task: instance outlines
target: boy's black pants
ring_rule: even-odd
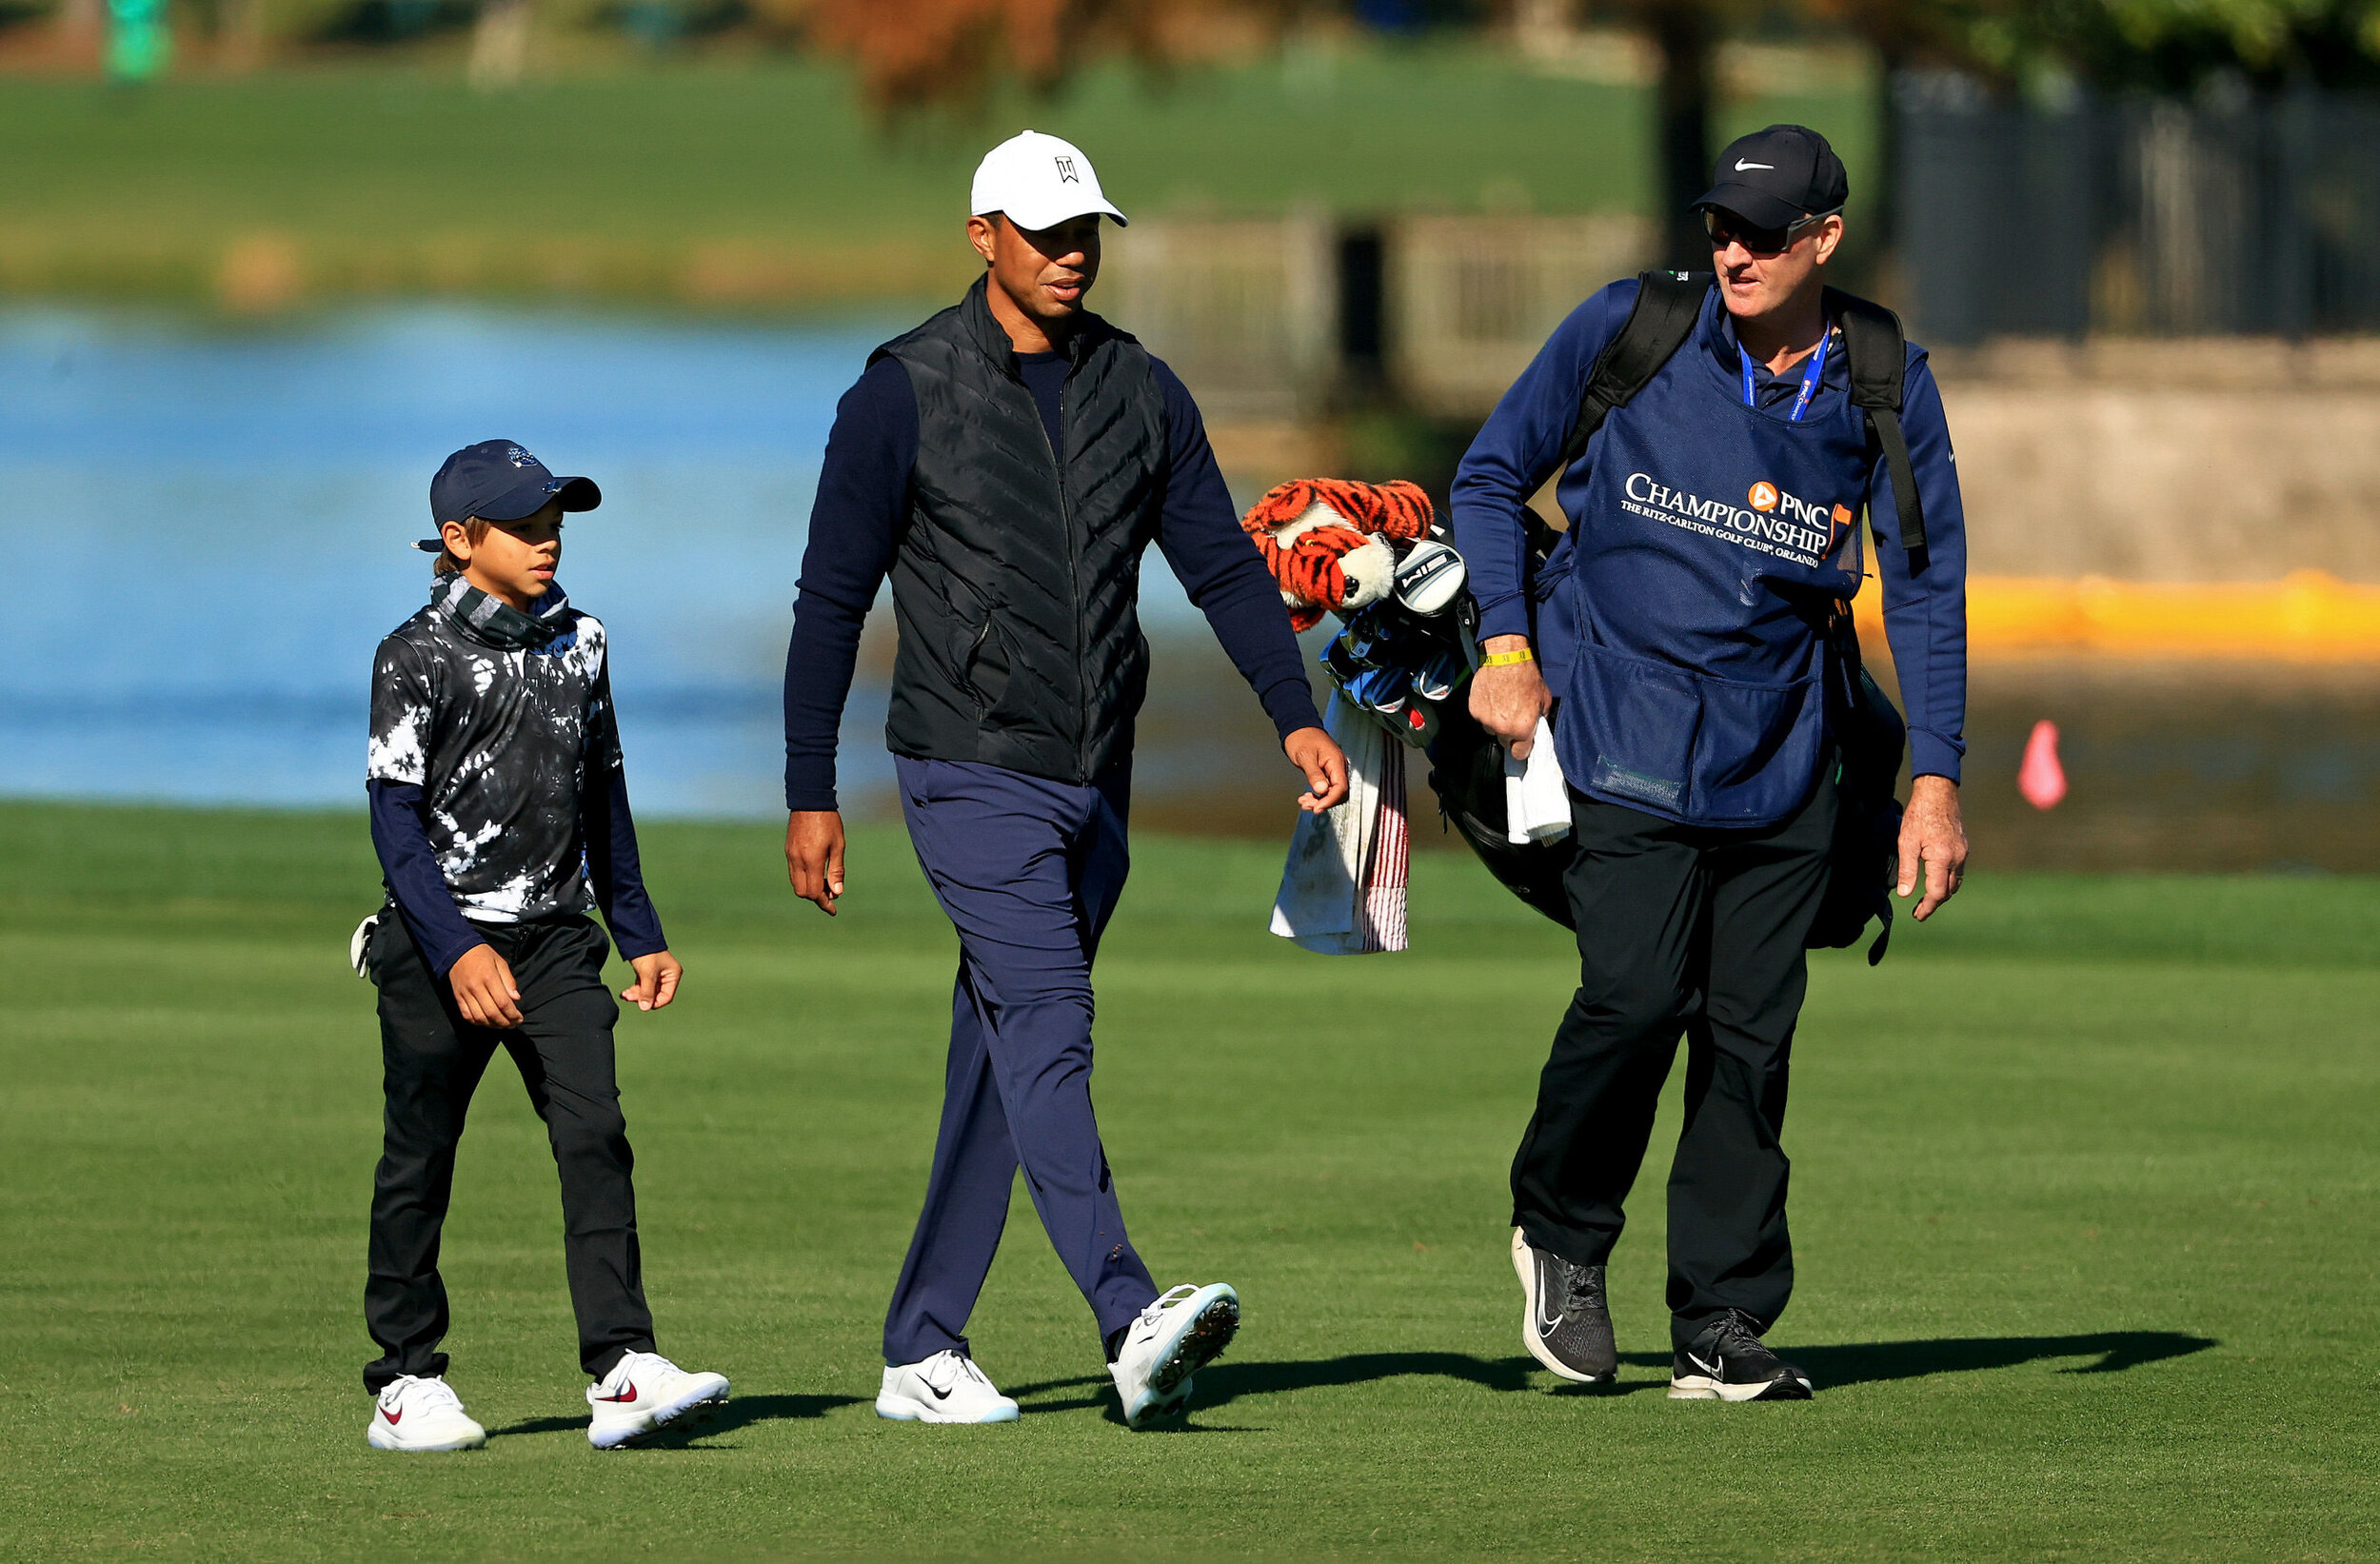
[[[1836,803],[1831,774],[1798,813],[1775,826],[1745,830],[1689,827],[1572,793],[1577,853],[1566,878],[1582,963],[1581,983],[1557,1030],[1536,1108],[1511,1170],[1516,1221],[1530,1242],[1576,1264],[1605,1264],[1624,1224],[1623,1204],[1646,1151],[1655,1110],[1682,1032],[1689,1043],[1683,1125],[1669,1182],[1668,1298],[1676,1345],[1685,1347],[1709,1319],[1732,1307],[1751,1315],[1764,1331],[1782,1313],[1793,1288],[1793,1257],[1785,1213],[1789,1162],[1780,1146],[1791,1044],[1806,987],[1805,940],[1825,889]]]
[[[600,1378],[629,1350],[653,1351],[652,1323],[643,1290],[631,1174],[633,1160],[618,1099],[612,1031],[619,1010],[602,978],[608,939],[594,921],[582,917],[480,929],[515,974],[522,1024],[499,1032],[462,1020],[447,983],[433,973],[397,913],[390,908],[372,932],[368,966],[378,989],[384,1058],[385,1139],[371,1210],[366,1314],[368,1330],[385,1354],[364,1370],[365,1383],[375,1393],[402,1375],[443,1376],[448,1358],[437,1349],[448,1327],[448,1302],[437,1263],[458,1147],[473,1091],[500,1043],[511,1056],[549,1137],[561,1181],[565,1266],[585,1372]]]

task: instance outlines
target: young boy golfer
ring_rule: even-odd
[[[431,482],[431,509],[441,536],[416,545],[439,555],[431,601],[382,643],[374,663],[367,771],[372,837],[392,905],[358,931],[357,966],[376,983],[384,1049],[385,1140],[371,1210],[366,1322],[384,1355],[364,1371],[377,1399],[367,1436],[374,1448],[412,1452],[479,1448],[486,1436],[445,1381],[447,1297],[436,1265],[459,1141],[474,1089],[499,1045],[510,1054],[548,1134],[561,1179],[565,1259],[597,1449],[617,1448],[728,1399],[724,1376],[685,1372],[657,1354],[642,1280],[629,1149],[617,1096],[612,1030],[618,1010],[603,981],[606,937],[585,914],[598,905],[637,979],[622,995],[645,1011],[669,1005],[681,976],[642,882],[599,622],[572,608],[555,580],[564,513],[597,507],[599,488],[585,477],[557,478],[519,445],[497,439],[454,453]]]

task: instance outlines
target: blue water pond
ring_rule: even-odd
[[[782,807],[779,690],[809,504],[836,401],[900,317],[787,325],[725,324],[411,305],[246,329],[162,315],[33,308],[0,311],[0,538],[15,582],[0,627],[0,793],[290,803],[361,802],[367,678],[373,645],[426,598],[429,564],[407,544],[427,534],[426,481],[449,449],[488,437],[518,439],[558,471],[596,477],[606,504],[570,527],[562,582],[610,627],[633,792],[648,814],[763,815]],[[861,791],[885,782],[882,688],[863,683],[846,721],[844,779]],[[1155,627],[1196,616],[1153,553],[1146,609]]]

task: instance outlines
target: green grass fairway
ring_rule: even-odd
[[[1649,198],[1651,106],[1644,90],[1548,78],[1476,47],[1438,44],[1187,69],[1165,85],[1121,67],[1095,69],[1055,99],[1002,98],[978,118],[933,117],[883,134],[856,102],[848,72],[827,61],[653,68],[546,81],[495,95],[468,91],[455,68],[321,68],[237,78],[172,80],[131,93],[83,81],[0,80],[0,286],[14,291],[241,293],[291,302],[307,293],[484,291],[665,297],[743,304],[872,298],[961,287],[976,266],[960,233],[969,175],[986,145],[1026,124],[1077,139],[1096,157],[1105,188],[1127,212],[1272,212],[1296,204],[1357,214],[1402,210],[1639,210]],[[1774,95],[1729,106],[1717,129],[1729,135],[1783,117],[1808,120],[1836,138],[1857,180],[1869,169],[1871,105],[1833,83],[1821,94]]]
[[[980,1359],[1027,1408],[1017,1427],[937,1430],[874,1418],[879,1317],[915,1214],[936,1113],[953,945],[895,834],[859,837],[846,915],[832,923],[788,899],[765,826],[652,827],[646,861],[689,979],[679,1009],[621,1023],[650,1289],[665,1352],[733,1375],[736,1400],[713,1431],[663,1449],[591,1453],[561,1270],[554,1179],[540,1133],[501,1059],[484,1088],[447,1236],[456,1383],[495,1436],[481,1454],[402,1457],[366,1450],[359,1297],[379,1104],[370,992],[344,967],[347,931],[377,895],[360,818],[0,807],[0,961],[12,994],[0,1041],[0,1556],[280,1558],[1355,1555],[1623,1558],[2370,1558],[2380,1553],[2380,1308],[2373,1303],[2380,1241],[2380,887],[2369,880],[1980,879],[1935,930],[1905,930],[1880,971],[1835,953],[1815,963],[1790,1128],[1801,1294],[1775,1335],[1821,1381],[1814,1404],[1737,1407],[1667,1401],[1658,1152],[1613,1273],[1624,1366],[1616,1394],[1565,1395],[1520,1355],[1503,1176],[1567,982],[1564,943],[1455,855],[1425,854],[1416,871],[1415,953],[1355,960],[1300,954],[1261,932],[1276,847],[1149,839],[1101,965],[1100,1108],[1128,1216],[1160,1280],[1231,1278],[1248,1303],[1238,1347],[1204,1376],[1188,1430],[1131,1435],[1117,1421],[1089,1323],[1021,1197],[973,1331]]]

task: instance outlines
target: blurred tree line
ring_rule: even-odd
[[[1304,28],[1334,27],[1413,36],[1508,28],[1520,13],[1636,28],[1655,43],[1687,102],[1697,65],[1707,81],[1712,49],[1728,36],[1819,29],[1862,38],[1889,63],[1953,64],[2012,88],[2049,75],[2113,88],[2188,90],[2214,72],[2234,72],[2260,86],[2303,79],[2327,87],[2380,86],[2380,0],[529,0],[541,19],[563,28],[615,28],[651,39],[728,30],[791,47],[816,43],[853,56],[878,104],[897,108],[964,98],[1005,77],[1051,89],[1084,61],[1121,52],[1158,68],[1213,52],[1216,33],[1279,40]],[[393,43],[475,25],[486,11],[516,8],[523,0],[171,0],[177,25],[204,39],[250,39],[264,45],[321,42]],[[95,35],[104,30],[110,0],[0,0],[0,26],[47,20],[59,30]]]
[[[472,75],[491,85],[518,77],[529,57],[531,29],[612,30],[658,47],[690,36],[729,33],[782,47],[821,49],[852,60],[870,104],[883,117],[976,105],[1003,84],[1053,91],[1088,62],[1121,55],[1160,73],[1220,52],[1260,50],[1304,32],[1337,30],[1439,37],[1533,25],[1623,27],[1645,37],[1658,61],[1654,97],[1660,191],[1674,215],[1703,185],[1710,164],[1717,50],[1729,37],[1817,34],[1858,39],[1877,57],[1880,91],[1905,69],[1958,69],[2009,95],[2100,90],[2188,93],[2218,76],[2269,91],[2299,82],[2330,89],[2380,87],[2380,0],[169,0],[172,26],[220,66],[249,67],[290,46],[394,44],[469,30]],[[113,0],[0,0],[0,23],[46,20],[70,49],[100,58]],[[1878,104],[1885,167],[1892,167],[1890,101]],[[1679,214],[1673,247],[1696,255],[1698,240]]]
[[[290,55],[324,49],[398,47],[468,33],[473,75],[496,82],[518,75],[527,63],[533,31],[618,34],[656,49],[692,38],[736,33],[759,45],[799,48],[807,44],[809,16],[805,0],[167,0],[173,27],[198,59],[218,69],[245,69]],[[120,0],[0,0],[0,28],[18,34],[46,30],[61,53],[93,62],[102,57]]]
[[[1699,228],[1683,208],[1707,185],[1718,49],[1729,36],[1820,31],[1858,38],[1876,55],[1881,168],[1894,168],[1890,94],[1895,78],[1912,69],[1963,70],[2007,95],[2070,93],[2078,89],[2188,93],[2221,76],[2269,90],[2302,82],[2331,89],[2380,85],[2380,0],[1357,0],[1349,5],[1315,0],[800,0],[814,39],[854,58],[871,101],[888,115],[974,101],[1002,78],[1051,90],[1087,58],[1125,51],[1160,69],[1220,25],[1251,28],[1277,42],[1302,28],[1350,20],[1398,32],[1511,26],[1526,11],[1537,25],[1616,24],[1642,33],[1659,62],[1653,105],[1658,192],[1671,225],[1667,247],[1682,265],[1704,257]],[[1884,232],[1893,222],[1889,174],[1875,214]]]

